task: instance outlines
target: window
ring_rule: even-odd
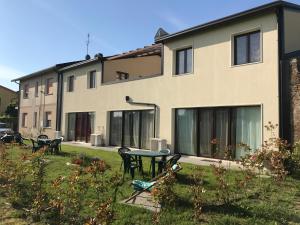
[[[176,75],[188,73],[191,73],[192,71],[192,48],[188,48],[184,49],[178,50],[176,52]]]
[[[24,100],[25,99],[29,97],[29,84],[25,84],[24,86],[23,95]]]
[[[53,78],[48,78],[46,81],[46,90],[45,94],[48,95],[52,95],[53,93]]]
[[[22,113],[22,124],[21,122],[22,126],[22,127],[26,128],[27,126],[27,118],[28,114],[26,113]]]
[[[141,148],[146,149],[150,149],[150,140],[154,135],[154,110],[142,110],[140,111],[119,111],[111,112],[110,117],[110,145],[117,146],[121,146],[123,145],[129,147]]]
[[[35,85],[35,97],[38,97],[38,92],[39,82],[36,82]]]
[[[96,71],[92,71],[89,73],[88,80],[88,88],[95,88],[96,86]]]
[[[259,106],[248,107],[229,107],[207,108],[179,109],[176,110],[175,147],[176,151],[183,154],[219,158],[224,158],[225,152],[228,148],[230,146],[232,150],[232,158],[239,159],[249,153],[245,147],[239,144],[246,144],[254,151],[261,146],[261,111]],[[216,144],[212,144],[212,140],[216,140]]]
[[[51,123],[52,119],[51,116],[51,112],[45,112],[45,126],[43,127],[51,128]]]
[[[74,90],[74,76],[69,76],[68,79],[68,87],[67,88],[68,92],[73,92]]]
[[[239,35],[234,37],[234,65],[237,65],[249,63],[258,62],[261,60],[260,31],[256,31],[250,33]]]
[[[37,126],[37,112],[34,112],[33,124],[33,128],[36,128]]]

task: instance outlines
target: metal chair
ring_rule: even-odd
[[[49,150],[51,154],[58,154],[61,150],[61,139],[56,139],[52,140],[49,146]]]
[[[181,154],[176,154],[170,158],[167,162],[160,161],[158,164],[158,173],[161,173],[164,169],[165,171],[165,168],[174,166],[176,163],[177,165],[177,163],[181,157]]]
[[[39,145],[38,142],[32,139],[30,139],[32,143],[32,151],[33,153],[39,150],[39,149],[43,147],[44,146]]]
[[[127,174],[129,171],[133,180],[134,177],[134,172],[136,168],[141,169],[141,165],[138,160],[131,156],[125,153],[131,150],[125,147],[123,147],[118,149],[118,152],[122,159],[121,168],[123,163],[124,168],[123,175],[123,180],[126,172]]]

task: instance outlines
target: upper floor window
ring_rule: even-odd
[[[51,116],[51,112],[45,112],[45,119],[44,123],[45,121],[45,126],[43,127],[50,128],[51,127],[51,123],[52,119]]]
[[[246,64],[248,63],[259,62],[261,59],[261,54],[260,31],[257,31],[253,32],[240,35],[235,36],[234,39],[234,65]]]
[[[53,93],[53,78],[48,78],[46,81],[46,90],[45,94],[48,95],[54,94]]]
[[[29,84],[25,84],[24,87],[23,94],[23,98],[28,98],[29,96]]]
[[[192,71],[192,49],[191,47],[189,48],[181,49],[176,51],[176,75],[188,73],[191,73]]]
[[[95,88],[96,86],[96,71],[92,71],[89,73],[88,80],[88,88]]]
[[[74,76],[69,76],[68,79],[67,86],[68,84],[67,88],[68,92],[73,92],[74,90]]]
[[[39,84],[38,80],[35,84],[35,97],[38,97],[38,88]]]

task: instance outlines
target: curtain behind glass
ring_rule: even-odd
[[[75,128],[76,114],[74,113],[68,113],[68,141],[75,141]]]
[[[212,149],[211,140],[213,139],[212,135],[213,125],[213,110],[206,110],[206,109],[200,111],[200,125],[199,123],[200,129],[200,154],[204,156],[212,156]]]
[[[122,112],[111,112],[111,116],[110,133],[110,145],[119,146],[121,146],[122,130]]]
[[[125,112],[123,113],[124,115],[124,132],[123,136],[124,140],[124,146],[130,147],[131,143],[130,144],[131,135],[131,131],[130,133],[131,128],[130,123],[130,112]]]
[[[236,145],[237,143],[236,152],[236,159],[242,159],[240,158],[246,155],[244,154],[250,153],[243,147],[241,147],[237,146],[241,143],[246,144],[254,151],[261,146],[261,114],[260,107],[240,107],[236,109]]]
[[[154,134],[154,111],[152,110],[150,111],[142,111],[141,116],[141,148],[148,149],[150,149],[150,139],[153,138]]]
[[[133,111],[135,112],[131,112],[132,114],[132,127],[131,131],[132,129],[131,142],[131,147],[139,148],[139,132],[140,118],[140,114],[141,113]]]
[[[217,148],[215,154],[215,156],[219,158],[223,158],[224,156],[224,151],[228,146],[228,135],[229,121],[229,113],[228,109],[219,109],[217,110],[216,111],[216,131]]]
[[[196,139],[197,115],[197,111],[193,109],[181,109],[177,110],[176,121],[177,125],[176,134],[177,141],[176,139],[177,149],[179,153],[190,155],[197,155],[196,143]]]

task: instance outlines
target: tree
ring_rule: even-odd
[[[5,109],[5,114],[10,117],[18,117],[18,113],[17,104],[15,103],[10,103],[7,107],[6,111]]]

